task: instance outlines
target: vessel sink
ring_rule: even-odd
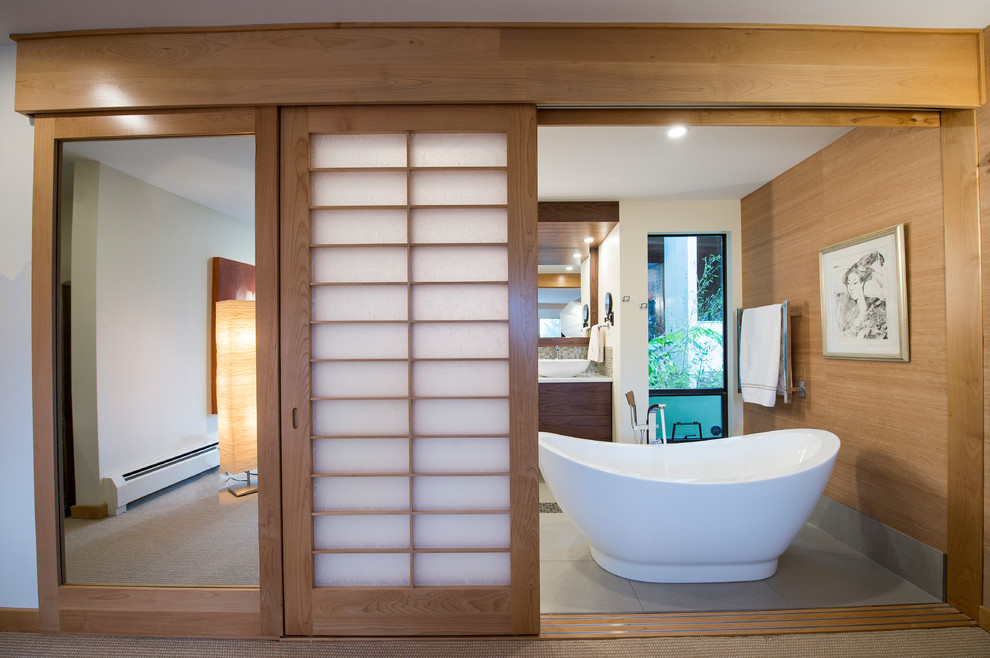
[[[539,376],[546,377],[573,377],[583,372],[589,367],[590,363],[589,359],[538,359],[538,370]]]

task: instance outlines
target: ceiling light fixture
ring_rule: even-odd
[[[592,237],[587,237],[583,239],[585,243],[593,243],[595,239]]]
[[[669,128],[667,132],[668,137],[674,139],[680,138],[686,135],[687,131],[686,127],[682,125],[676,125]]]
[[[576,252],[571,255],[575,258],[581,258],[582,256],[582,254],[578,252]]]

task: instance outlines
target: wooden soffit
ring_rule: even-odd
[[[597,107],[611,105],[771,107],[978,108],[985,100],[981,30],[915,30],[789,26],[648,25],[390,25],[282,26],[86,32],[17,36],[16,111],[27,114],[105,110],[250,105],[494,102]]]

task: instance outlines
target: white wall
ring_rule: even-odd
[[[74,190],[72,282],[73,308],[73,396],[76,453],[77,505],[97,505],[104,502],[101,479],[173,457],[216,440],[216,417],[210,414],[210,258],[215,256],[254,263],[254,226],[191,202],[98,163],[78,162],[75,167],[77,186]],[[91,417],[89,428],[75,422],[76,415]]]
[[[633,439],[625,396],[626,391],[633,391],[641,413],[645,413],[649,396],[648,373],[648,341],[647,310],[639,307],[648,301],[647,266],[647,236],[652,233],[725,233],[727,237],[727,269],[730,285],[725,312],[731,314],[726,345],[728,349],[729,421],[728,435],[742,434],[741,398],[735,392],[736,365],[735,348],[734,310],[742,298],[741,271],[741,217],[739,201],[620,201],[620,220],[618,226],[602,245],[600,265],[601,288],[600,300],[608,290],[613,294],[615,310],[615,327],[609,331],[607,344],[614,347],[613,398],[615,440],[631,443]],[[621,244],[617,234],[621,228]],[[626,296],[630,297],[628,302],[621,301]]]
[[[38,604],[35,545],[31,376],[30,291],[33,130],[27,118],[14,112],[14,77],[16,46],[0,45],[0,212],[0,454],[3,472],[0,482],[0,501],[4,501],[3,529],[0,533],[0,607],[36,608]]]

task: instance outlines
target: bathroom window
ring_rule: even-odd
[[[665,416],[667,436],[675,440],[698,440],[723,436],[727,422],[725,288],[725,236],[720,234],[674,235],[651,235],[648,239],[648,319],[650,403],[666,404]]]

